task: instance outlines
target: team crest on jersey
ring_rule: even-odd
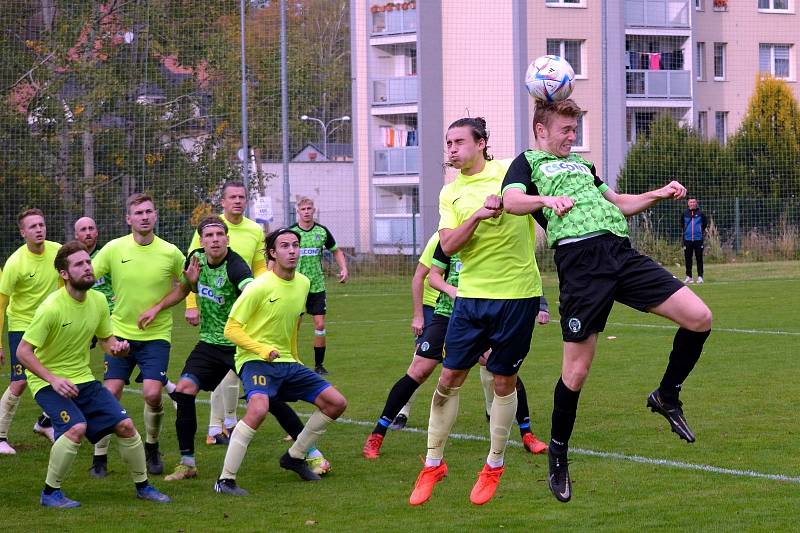
[[[577,172],[591,176],[592,174],[590,169],[582,163],[569,161],[557,161],[544,164],[540,166],[540,170],[546,177],[552,177],[563,172]]]
[[[221,288],[225,283],[225,278],[223,277],[217,277],[215,280],[215,284],[217,288]]]
[[[209,299],[220,305],[224,305],[225,301],[224,296],[216,294],[213,288],[207,286],[202,284],[198,284],[198,295],[203,298]]]
[[[460,273],[460,272],[462,268],[462,263],[461,261],[457,261],[454,266],[454,269],[456,273]]]
[[[572,333],[578,333],[581,329],[582,325],[580,320],[577,318],[570,318],[568,322],[568,327]]]
[[[103,277],[97,278],[95,283],[94,286],[94,287],[98,287],[104,284],[105,282],[105,280],[104,275]]]

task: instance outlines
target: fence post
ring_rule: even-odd
[[[417,230],[416,225],[418,213],[412,210],[412,258],[415,258],[417,255]]]
[[[735,197],[735,218],[734,225],[735,223],[734,246],[734,252],[738,254],[740,247],[740,209],[740,201],[739,197]]]

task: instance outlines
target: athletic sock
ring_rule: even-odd
[[[296,438],[295,441],[288,451],[289,455],[296,459],[301,459],[306,457],[308,450],[315,446],[317,441],[326,431],[329,424],[333,422],[333,419],[324,414],[320,410],[316,410],[311,416],[300,433]]]
[[[255,429],[251,428],[241,419],[237,424],[231,436],[225,457],[222,471],[220,479],[235,479],[248,448],[249,444],[256,433]]]
[[[53,427],[52,426],[52,421],[49,416],[45,413],[43,412],[39,417],[37,421],[40,427],[45,428]]]
[[[167,393],[170,394],[174,393],[176,389],[176,384],[168,380],[164,387]]]
[[[147,484],[147,475],[145,455],[145,450],[140,435],[137,431],[132,437],[123,438],[118,436],[119,452],[121,457],[128,469],[134,482],[138,485],[141,483]]]
[[[107,456],[108,450],[112,436],[113,435],[109,434],[100,439],[95,445],[94,450],[94,458],[96,463],[98,459],[99,460],[104,462],[107,461]],[[104,459],[99,459],[102,457]]]
[[[162,421],[164,413],[163,405],[156,408],[154,408],[145,402],[144,411],[144,422],[146,434],[145,442],[157,445],[162,425]]]
[[[385,435],[389,426],[393,421],[401,409],[410,399],[419,387],[421,385],[407,374],[404,374],[393,386],[388,395],[382,414],[372,432],[382,435]]]
[[[8,431],[20,401],[21,396],[15,396],[8,387],[5,391],[0,399],[0,439],[7,439]]]
[[[675,335],[673,342],[673,347],[666,370],[659,386],[659,391],[663,399],[669,403],[677,403],[682,384],[688,376],[699,359],[702,352],[703,346],[712,331],[696,332],[683,328],[679,328]]]
[[[522,380],[518,375],[516,384],[517,400],[517,409],[515,417],[519,428],[520,434],[522,436],[532,432],[530,428],[530,416],[526,390]]]
[[[488,415],[491,411],[491,407],[494,396],[494,375],[484,366],[480,365],[479,370],[480,380],[484,396],[485,404],[485,413]]]
[[[54,443],[51,448],[46,479],[46,484],[56,489],[60,488],[63,480],[73,463],[77,455],[80,444],[72,441],[62,434]]]
[[[556,385],[554,392],[554,403],[551,421],[551,435],[550,450],[557,455],[566,452],[568,445],[574,426],[580,394],[580,390],[574,391],[568,388],[560,377]]]
[[[457,417],[459,405],[459,393],[460,387],[447,387],[437,384],[431,403],[427,443],[426,466],[437,466],[441,463],[445,446],[451,429]]]
[[[237,422],[237,410],[239,398],[240,385],[240,378],[234,373],[229,371],[223,379],[221,385],[222,387],[224,415],[224,425],[229,428],[235,426]]]
[[[516,389],[512,393],[506,396],[498,396],[495,392],[490,413],[490,451],[487,457],[487,464],[491,467],[495,468],[503,465],[504,461],[504,455],[517,407],[518,399]]]
[[[44,494],[49,495],[59,489],[57,487],[53,487],[45,483],[44,489],[43,490]]]
[[[323,364],[325,356],[326,346],[319,347],[315,346],[314,349],[315,362],[315,366],[320,366]]]
[[[213,436],[222,432],[222,429],[224,421],[224,386],[221,382],[212,392],[210,396],[209,428],[208,435]]]
[[[269,406],[269,413],[273,415],[283,430],[295,440],[302,431],[304,426],[302,422],[294,410],[285,402],[277,400],[271,400]]]
[[[183,456],[193,456],[195,452],[195,437],[197,428],[195,396],[179,392],[173,394],[177,403],[177,409],[175,425],[180,453]]]

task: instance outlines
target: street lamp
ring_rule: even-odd
[[[303,115],[299,118],[303,121],[313,121],[317,123],[321,126],[323,134],[323,152],[326,159],[328,159],[327,149],[328,141],[328,127],[334,122],[339,121],[346,122],[352,119],[346,115],[338,118],[332,119],[326,122],[318,118],[305,115]]]

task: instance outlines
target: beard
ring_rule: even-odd
[[[75,279],[70,276],[69,282],[72,287],[76,289],[81,291],[85,291],[91,289],[94,285],[96,281],[93,275],[90,281],[89,280],[82,278]]]

